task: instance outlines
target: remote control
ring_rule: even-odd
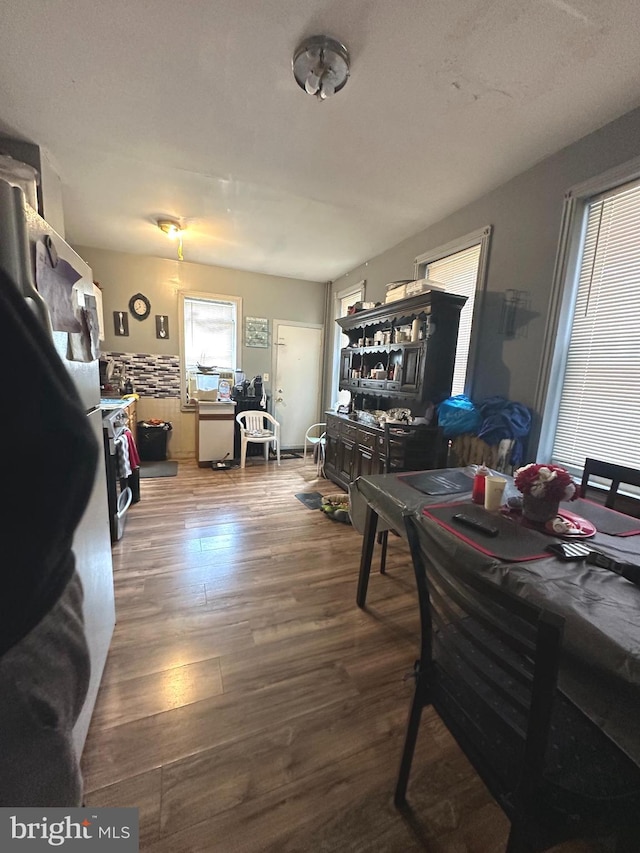
[[[467,526],[485,534],[485,535],[493,537],[497,536],[499,532],[498,528],[480,520],[474,518],[463,513],[458,513],[453,516],[453,520],[463,525]]]

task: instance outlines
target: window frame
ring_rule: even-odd
[[[483,227],[426,252],[416,257],[414,265],[414,278],[419,279],[425,277],[426,268],[429,264],[468,249],[475,245],[480,245],[474,303],[464,386],[464,394],[470,398],[472,397],[477,361],[477,354],[480,335],[480,319],[482,314],[487,286],[489,253],[493,225],[488,225]]]
[[[366,283],[364,279],[350,286],[334,292],[333,305],[333,321],[331,326],[332,336],[331,346],[332,358],[331,383],[331,396],[329,401],[331,408],[338,398],[339,388],[339,370],[340,366],[341,344],[342,331],[335,321],[340,317],[340,304],[342,300],[351,294],[359,293],[359,296],[354,301],[365,301]]]
[[[536,461],[551,461],[558,419],[559,408],[571,337],[587,225],[588,207],[594,197],[613,190],[623,185],[640,179],[640,156],[572,187],[565,193],[560,230],[560,235],[554,270],[549,307],[549,313],[543,341],[542,357],[534,402],[535,410],[542,413],[541,428]],[[582,468],[567,466],[574,476],[582,477]]]
[[[213,302],[221,302],[234,303],[236,314],[235,345],[235,355],[236,363],[232,369],[236,369],[241,362],[242,332],[243,325],[242,302],[242,297],[230,295],[196,291],[180,291],[179,296],[179,347],[180,369],[180,389],[181,411],[194,411],[196,407],[195,401],[189,402],[187,398],[187,372],[185,350],[185,301],[188,299]]]

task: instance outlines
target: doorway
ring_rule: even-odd
[[[310,425],[320,420],[320,399],[321,395],[323,326],[274,320],[274,354],[273,413],[281,426],[280,442],[283,449],[303,447],[305,432]]]

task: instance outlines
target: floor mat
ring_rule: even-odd
[[[152,478],[171,477],[177,475],[178,465],[178,461],[149,461],[145,462],[141,462],[140,469],[140,479]]]
[[[298,452],[294,451],[290,451],[281,451],[281,459],[298,459],[302,458],[302,454]]]
[[[295,494],[295,497],[309,509],[315,510],[320,509],[322,501],[322,494],[317,492],[306,492]]]

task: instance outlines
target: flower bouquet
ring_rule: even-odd
[[[530,463],[516,470],[514,478],[514,483],[523,496],[523,515],[532,521],[545,523],[557,515],[559,502],[575,500],[578,494],[577,486],[569,472],[560,466],[551,464]]]

